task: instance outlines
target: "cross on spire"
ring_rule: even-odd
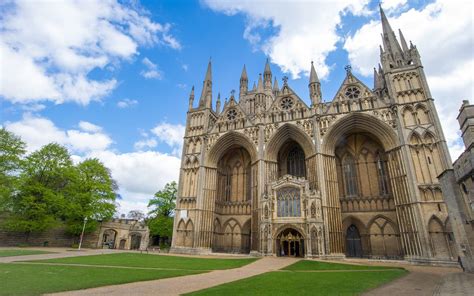
[[[288,79],[288,78],[289,77],[285,76],[282,78],[284,85],[287,85]]]
[[[343,68],[346,70],[347,74],[351,73],[352,68],[351,65],[347,65]]]

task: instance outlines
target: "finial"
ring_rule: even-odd
[[[351,74],[352,67],[350,66],[352,65],[347,65],[343,68],[345,69],[347,74]]]
[[[282,78],[284,85],[287,85],[288,79],[288,78],[289,77],[285,76]]]
[[[234,97],[235,91],[233,88],[231,91],[231,96]]]

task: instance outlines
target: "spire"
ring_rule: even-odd
[[[203,83],[203,87],[199,103],[199,107],[211,108],[212,104],[212,74],[211,67],[212,69],[211,60],[210,58],[208,65],[204,82]]]
[[[279,91],[279,87],[278,82],[276,77],[275,77],[273,86],[273,90],[274,92],[278,92]]]
[[[259,74],[259,78],[257,88],[257,92],[259,93],[263,93],[264,90],[262,80],[262,76],[263,75]]]
[[[220,113],[221,101],[220,97],[220,93],[218,93],[216,104],[216,113],[218,114]]]
[[[388,20],[382,8],[381,4],[379,4],[383,34],[382,38],[385,51],[391,54],[393,60],[395,61],[403,58],[402,51],[400,45],[397,40],[395,34],[392,29]]]
[[[252,89],[252,91],[256,91],[257,87],[256,89],[256,85],[255,81],[254,81]]]
[[[193,84],[192,89],[189,96],[189,109],[190,111],[193,107],[194,99],[195,98],[194,91],[194,86]]]
[[[314,67],[314,64],[312,60],[311,64],[310,77],[310,84],[313,83],[318,83],[320,82]]]
[[[403,52],[407,52],[408,51],[408,47],[405,39],[401,30],[399,28],[399,34],[402,48]]]
[[[248,89],[248,78],[246,70],[246,68],[245,64],[244,64],[240,80],[240,91],[239,96],[240,98],[247,93]]]
[[[321,101],[322,95],[320,86],[320,82],[315,69],[313,61],[311,63],[310,77],[309,86],[308,84],[311,101],[313,106],[319,104]]]
[[[271,89],[272,87],[272,73],[270,67],[269,60],[267,57],[264,71],[264,88],[267,89]]]

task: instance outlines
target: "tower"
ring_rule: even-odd
[[[315,106],[320,103],[322,98],[321,89],[321,85],[318,77],[315,70],[313,62],[311,62],[311,66],[309,83],[308,87],[309,87],[310,98],[311,100],[312,106]]]

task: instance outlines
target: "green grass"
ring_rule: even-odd
[[[180,269],[193,270],[213,270],[237,268],[255,261],[256,259],[252,258],[238,259],[225,259],[203,258],[172,256],[146,254],[128,253],[118,253],[116,254],[96,255],[54,259],[42,260],[34,261],[37,262],[58,263],[73,264],[96,265],[117,266],[137,267],[158,268]]]
[[[374,270],[393,269],[397,269],[397,267],[374,266],[358,265],[354,265],[339,263],[335,263],[316,261],[306,260],[302,260],[283,268],[284,270],[299,271],[312,271],[335,270]]]
[[[187,294],[185,295],[269,295],[273,296],[280,295],[356,295],[390,281],[400,277],[407,272],[404,270],[386,270],[386,271],[324,272],[271,272],[249,278]]]
[[[53,252],[41,251],[37,250],[21,249],[0,249],[0,257],[20,256],[27,255],[46,254],[52,253]]]
[[[173,277],[201,273],[200,271],[168,270],[128,269],[120,268],[84,267],[78,266],[62,266],[31,264],[0,264],[0,295],[39,295],[45,293],[82,289],[117,284]]]

